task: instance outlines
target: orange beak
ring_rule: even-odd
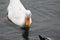
[[[30,17],[26,17],[25,25],[28,27],[30,27]]]

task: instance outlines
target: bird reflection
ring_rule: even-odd
[[[23,40],[29,40],[29,27],[25,27],[21,29],[23,29],[23,35],[22,33]]]

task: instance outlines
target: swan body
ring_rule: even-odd
[[[30,10],[26,10],[20,0],[10,0],[10,2],[7,9],[8,13],[8,17],[13,23],[22,27],[25,23],[26,17],[28,17],[29,15],[30,21],[30,25],[32,23],[31,16],[31,11]]]

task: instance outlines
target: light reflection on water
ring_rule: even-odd
[[[27,27],[23,28],[23,33],[22,34],[23,40],[29,40],[29,29],[30,28]]]

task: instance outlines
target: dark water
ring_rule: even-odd
[[[38,36],[39,34],[43,36],[43,37],[47,37],[47,36],[55,40],[60,40],[60,0],[21,0],[26,9],[30,9],[32,13],[32,18],[33,22],[30,28],[29,32],[27,30],[27,33],[29,33],[28,35],[30,36],[28,36],[29,40],[39,40]],[[24,33],[24,31],[20,29],[20,27],[15,25],[12,23],[8,21],[4,23],[0,23],[0,40],[23,40],[23,36],[22,36]],[[6,9],[9,3],[9,0],[0,0],[0,18],[5,17],[7,13],[7,9]],[[23,34],[22,35],[22,33],[23,33]]]

